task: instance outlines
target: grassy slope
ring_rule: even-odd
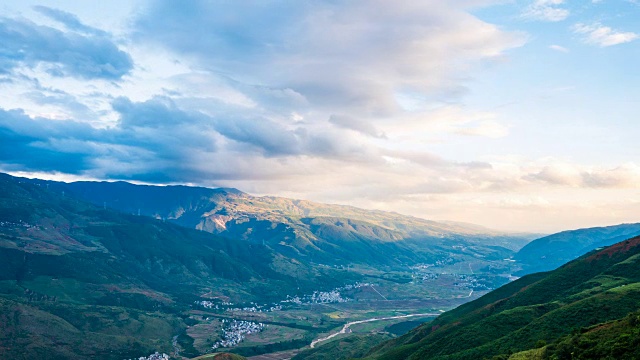
[[[150,218],[122,214],[96,207],[7,176],[0,176],[0,320],[0,358],[37,358],[45,353],[50,358],[109,358],[118,359],[148,355],[154,351],[171,352],[171,338],[185,328],[181,313],[204,293],[249,301],[253,299],[279,299],[293,289],[304,292],[341,285],[356,275],[337,270],[312,268],[296,260],[284,257],[260,245],[226,239]]]
[[[588,252],[601,247],[609,246],[618,242],[635,236],[640,235],[640,224],[622,224],[617,226],[599,227],[566,231],[540,238],[531,242],[518,251],[514,257],[523,267],[521,274],[552,270]]]
[[[343,360],[356,358],[360,358],[366,355],[369,350],[380,343],[391,338],[391,335],[385,334],[371,334],[367,335],[351,335],[321,345],[315,348],[306,350],[293,357],[292,360]]]
[[[549,359],[549,358],[561,360],[570,359],[577,360],[600,359],[630,360],[640,358],[640,312],[634,312],[622,319],[584,329],[574,332],[570,335],[566,336],[554,344],[543,349],[543,359]]]
[[[541,341],[551,344],[571,333],[573,329],[579,329],[622,318],[640,308],[640,236],[617,244],[604,250],[586,255],[550,273],[532,274],[500,288],[477,300],[444,314],[432,322],[418,328],[406,335],[381,345],[370,353],[370,358],[383,359],[482,359],[532,349]]]
[[[242,356],[236,354],[224,353],[219,353],[215,354],[209,354],[200,356],[192,359],[193,360],[246,360],[246,358]]]
[[[123,307],[83,306],[58,303],[37,302],[27,303],[0,298],[0,357],[4,359],[61,359],[78,358],[122,359],[147,355],[157,350],[169,353],[172,349],[169,340],[183,325],[179,318],[170,314],[151,313]]]
[[[451,223],[441,223],[388,212],[365,210],[347,206],[321,204],[308,201],[273,197],[257,197],[231,189],[213,189],[179,186],[158,187],[133,185],[121,182],[115,183],[81,182],[68,184],[33,180],[58,192],[64,191],[99,205],[104,205],[129,213],[138,213],[164,218],[186,227],[201,229],[227,237],[265,244],[277,252],[290,257],[307,258],[320,263],[340,263],[351,262],[367,264],[393,265],[410,262],[432,262],[441,253],[450,252],[452,243],[464,245],[476,245],[472,250],[482,257],[488,253],[501,259],[511,255],[530,239],[522,236],[513,236],[470,225]]]

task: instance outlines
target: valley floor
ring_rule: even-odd
[[[384,333],[393,336],[398,336],[445,311],[482,296],[492,288],[510,280],[508,274],[488,274],[480,272],[473,273],[470,264],[457,264],[447,267],[411,267],[404,270],[385,272],[362,268],[352,270],[367,274],[366,283],[336,292],[319,293],[307,298],[303,297],[278,304],[231,304],[221,305],[220,301],[205,303],[209,308],[195,305],[189,313],[193,323],[185,333],[193,339],[192,350],[199,353],[215,351],[225,351],[237,353],[253,359],[288,359],[304,349],[312,348],[317,344],[340,339],[347,335],[356,334]],[[266,325],[261,331],[245,334],[241,341],[231,347],[215,347],[227,325],[234,320]],[[454,272],[460,270],[465,273]]]

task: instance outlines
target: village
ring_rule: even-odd
[[[160,354],[162,353],[155,352],[155,353],[150,355],[146,357],[141,357],[130,359],[124,359],[127,360],[169,360],[170,358],[170,356],[164,353]]]
[[[251,334],[258,333],[264,330],[266,326],[265,324],[241,320],[230,320],[222,319],[223,327],[221,337],[222,339],[214,343],[211,348],[213,349],[234,347],[244,340],[245,336]]]
[[[287,304],[303,305],[304,304],[317,304],[340,303],[351,301],[351,299],[342,296],[341,291],[353,290],[358,288],[374,286],[374,284],[357,282],[359,283],[350,284],[328,291],[314,291],[311,295],[297,296],[293,296],[287,295],[286,299],[274,304],[268,305],[269,304],[260,305],[251,301],[248,306],[239,307],[232,303],[228,302],[218,302],[209,300],[195,301],[194,304],[210,310],[215,310],[229,312],[269,312],[282,310]]]

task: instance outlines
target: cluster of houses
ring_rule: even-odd
[[[282,310],[282,305],[278,304],[269,306],[268,304],[261,305],[251,302],[250,306],[240,307],[231,307],[235,304],[230,303],[226,303],[218,304],[212,301],[205,300],[203,301],[195,301],[194,303],[205,308],[205,309],[218,310],[230,312],[254,312],[259,313],[266,312],[270,312]]]
[[[284,305],[289,304],[301,305],[308,304],[344,303],[351,300],[342,296],[341,291],[346,291],[364,287],[372,286],[374,284],[358,282],[354,284],[349,284],[342,287],[336,288],[330,291],[314,291],[311,295],[297,296],[291,296],[287,295],[286,299],[274,304],[268,305],[266,304],[262,305],[252,302],[248,306],[240,307],[234,307],[234,303],[226,302],[219,303],[207,300],[198,301],[194,301],[194,304],[204,307],[205,309],[216,310],[231,312],[270,312],[282,310]]]
[[[422,271],[426,270],[433,267],[442,267],[456,263],[456,260],[452,257],[445,257],[447,258],[442,258],[437,260],[433,263],[427,264],[420,264],[414,265],[410,267],[411,269],[419,272]]]
[[[222,339],[212,345],[213,350],[220,348],[227,348],[235,346],[244,340],[246,335],[258,333],[264,330],[266,326],[265,324],[241,320],[226,320],[222,319],[223,325],[221,337]]]
[[[127,359],[130,360],[169,360],[170,358],[170,356],[164,353],[161,354],[157,352],[146,357],[142,357],[131,359]]]
[[[371,286],[374,284],[358,282],[354,284],[349,284],[342,287],[336,288],[330,291],[315,291],[310,295],[306,295],[301,298],[297,296],[292,297],[288,296],[286,300],[281,301],[281,303],[307,304],[330,303],[342,303],[350,301],[350,299],[343,297],[341,293],[343,291],[351,290],[363,287]]]
[[[290,303],[300,305],[300,304],[339,303],[348,302],[350,299],[343,298],[338,290],[335,289],[328,292],[316,291],[310,295],[306,295],[302,298],[298,296],[290,297],[288,295],[286,300],[282,300],[281,303]]]
[[[349,300],[342,297],[340,292],[336,290],[333,290],[329,292],[322,292],[316,291],[311,295],[310,302],[313,303],[339,303],[348,302]]]
[[[450,264],[454,261],[451,257],[445,259],[436,261],[434,264],[421,264],[410,267],[414,272],[412,276],[414,279],[418,279],[424,281],[430,281],[439,279],[442,276],[449,276],[453,277],[455,281],[452,285],[456,287],[477,290],[491,290],[492,288],[474,274],[446,273],[440,273],[430,272],[434,269],[429,270],[429,268]]]
[[[486,284],[479,280],[473,275],[459,274],[454,274],[454,275],[458,281],[453,284],[454,286],[476,290],[492,290],[492,288]]]
[[[436,280],[438,279],[440,274],[434,273],[425,273],[427,274],[422,274],[418,277],[420,278],[424,281],[431,280]]]
[[[453,277],[455,281],[452,285],[459,288],[478,290],[492,290],[493,288],[484,281],[473,274],[464,274],[454,273],[448,274],[444,273],[440,274],[431,272],[424,272],[430,267],[434,266],[434,264],[426,264],[414,266],[411,268],[416,272],[411,276],[415,279],[419,279],[423,281],[431,281],[439,279],[441,275]]]
[[[374,284],[368,283],[363,283],[357,282],[354,284],[349,284],[344,286],[340,288],[334,289],[339,291],[344,290],[350,290],[359,288],[363,287],[367,287],[374,286]]]
[[[17,223],[8,221],[0,221],[0,227],[13,228],[17,227],[21,227],[28,228],[26,229],[37,227],[34,225],[32,225],[22,221],[23,220],[19,220]]]

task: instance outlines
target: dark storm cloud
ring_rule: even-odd
[[[77,174],[90,168],[87,159],[87,149],[82,150],[78,145],[78,139],[85,144],[93,139],[97,138],[96,130],[87,124],[70,121],[53,121],[37,118],[32,120],[21,111],[15,110],[10,111],[0,110],[0,161],[11,170],[58,171],[73,174]],[[70,150],[73,142],[76,146],[74,150]]]
[[[114,102],[114,107],[120,114],[120,123],[116,127],[97,129],[86,123],[67,120],[53,120],[29,117],[21,110],[0,110],[0,161],[7,170],[32,171],[54,171],[72,174],[100,174],[108,177],[133,178],[144,175],[145,180],[162,182],[184,180],[193,175],[188,167],[196,153],[215,150],[215,140],[203,119],[179,110],[163,99],[155,99],[142,103],[133,103],[121,97]]]
[[[9,73],[21,66],[27,66],[33,68],[44,63],[46,71],[55,76],[68,76],[86,79],[101,79],[116,80],[130,72],[133,67],[133,62],[129,54],[119,49],[106,33],[82,25],[79,21],[73,23],[73,16],[62,12],[56,13],[54,9],[44,8],[46,11],[55,13],[60,18],[66,16],[71,18],[65,20],[65,25],[73,30],[65,32],[54,28],[37,24],[25,19],[15,19],[0,17],[0,72]]]
[[[153,182],[194,181],[219,177],[230,178],[237,176],[247,177],[247,170],[235,166],[249,158],[313,156],[323,158],[352,158],[370,162],[374,156],[339,133],[328,131],[309,132],[301,128],[289,129],[278,123],[261,117],[249,118],[231,116],[216,118],[197,112],[191,112],[181,109],[169,98],[159,96],[144,102],[133,102],[127,98],[122,97],[114,100],[111,106],[120,116],[114,127],[95,128],[86,123],[69,120],[54,120],[30,117],[21,110],[0,110],[0,163],[4,164],[5,170],[22,171],[50,171],[98,176],[108,178],[134,179]],[[218,144],[219,139],[226,139],[223,145]],[[240,158],[232,158],[227,154],[236,154]]]

